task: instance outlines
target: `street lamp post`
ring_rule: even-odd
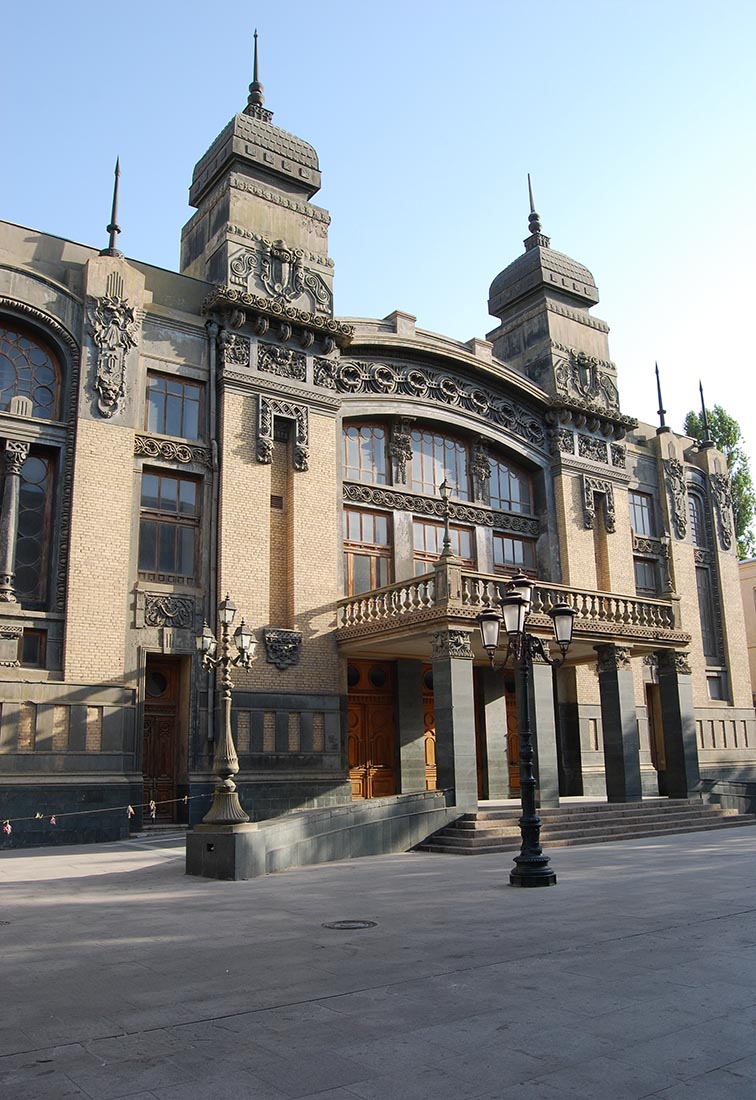
[[[452,493],[452,487],[445,478],[439,487],[439,493],[442,503],[442,512],[444,524],[444,532],[442,545],[441,558],[447,558],[452,556],[451,540],[450,535],[450,500]]]
[[[478,618],[483,643],[493,667],[495,654],[498,648],[502,623],[507,635],[507,648],[504,665],[511,655],[518,671],[521,703],[520,710],[522,728],[518,730],[520,751],[520,780],[522,813],[519,822],[522,840],[520,853],[514,858],[515,866],[510,874],[510,885],[529,887],[556,885],[556,873],[549,866],[549,857],[543,854],[540,842],[541,821],[536,808],[536,778],[533,771],[534,755],[530,717],[530,688],[533,659],[537,657],[556,667],[562,666],[572,639],[575,610],[566,604],[558,604],[550,609],[556,641],[562,654],[561,660],[550,656],[540,638],[526,632],[526,620],[531,608],[534,583],[521,571],[513,577],[507,588],[508,594],[500,599],[501,611],[492,607],[481,612]]]
[[[221,676],[222,732],[215,748],[213,767],[214,774],[219,777],[210,809],[203,819],[203,824],[234,825],[249,821],[249,816],[242,808],[233,777],[240,769],[231,729],[232,683],[230,675],[230,665],[239,665],[248,669],[253,659],[256,641],[251,631],[242,620],[233,635],[233,641],[238,655],[231,657],[231,628],[237,608],[227,595],[218,608],[218,618],[220,625],[220,654],[218,655],[218,641],[205,620],[202,632],[195,638],[202,665],[206,669],[219,668]]]

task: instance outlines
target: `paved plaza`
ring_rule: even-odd
[[[565,1100],[636,1100],[741,1100],[756,1096],[756,828],[553,850],[557,887],[527,891],[507,886],[510,857],[386,856],[292,871],[248,882],[228,883],[185,877],[182,838],[142,838],[106,845],[10,852],[0,854],[0,1097],[4,1100],[291,1100]],[[374,928],[330,930],[324,924],[351,918],[375,922]]]

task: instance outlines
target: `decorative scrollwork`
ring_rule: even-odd
[[[259,342],[258,347],[257,366],[260,371],[295,380],[304,381],[306,376],[306,358],[304,354],[283,346]]]
[[[207,466],[211,466],[211,452],[207,449],[148,436],[136,435],[134,451],[135,455],[183,463],[195,462]]]
[[[331,390],[336,390],[336,364],[335,360],[316,358],[314,362],[314,375],[313,380],[315,385]]]
[[[338,366],[336,376],[336,387],[339,392],[351,394],[364,393],[392,394],[420,398],[447,406],[456,406],[488,419],[493,423],[537,446],[543,447],[546,437],[544,425],[535,413],[481,385],[433,368],[390,363],[375,363],[344,359]]]
[[[349,503],[369,505],[375,507],[407,512],[443,519],[443,503],[439,499],[401,492],[386,488],[346,482],[344,486],[344,500]],[[451,501],[449,505],[449,516],[452,521],[490,527],[494,529],[535,538],[539,535],[539,520],[511,513],[482,508]]]
[[[613,533],[616,528],[616,517],[613,484],[609,481],[583,475],[584,527],[591,530],[595,524],[596,511],[595,494],[602,496],[605,526],[607,533]]]
[[[137,321],[135,311],[123,296],[123,279],[117,272],[111,272],[107,279],[105,296],[90,299],[89,312],[89,330],[97,350],[95,365],[94,387],[98,396],[98,409],[103,416],[110,418],[120,409],[126,390],[126,376],[125,363],[127,351],[136,346]]]
[[[626,448],[623,444],[612,443],[610,446],[611,464],[616,468],[624,470],[626,467]]]
[[[305,265],[305,251],[299,248],[289,248],[282,239],[274,241],[262,236],[258,252],[248,248],[243,249],[229,262],[230,281],[249,290],[253,277],[262,289],[274,299],[289,304],[304,297],[315,312],[332,313],[332,293],[321,275],[308,269]]]
[[[264,628],[263,633],[267,662],[276,666],[280,671],[299,664],[302,644],[302,635],[299,631],[274,628]]]
[[[728,474],[712,473],[710,477],[711,490],[718,514],[721,545],[724,550],[730,550],[733,542],[732,482]]]
[[[690,652],[675,650],[662,650],[657,652],[658,660],[658,670],[661,675],[668,674],[691,675],[692,671],[690,663]]]
[[[257,461],[263,464],[271,464],[273,454],[274,418],[279,417],[295,422],[295,431],[293,462],[294,468],[299,471],[307,471],[309,467],[309,419],[307,407],[293,402],[276,399],[265,395],[258,396]]]
[[[556,348],[567,352],[568,358],[557,363],[554,372],[556,390],[559,395],[571,399],[576,399],[592,408],[610,414],[619,412],[619,398],[616,383],[602,361],[581,351],[562,345],[554,344]]]
[[[590,459],[597,462],[608,463],[608,449],[606,441],[595,439],[594,437],[578,434],[577,438],[578,444],[578,456]]]
[[[144,620],[146,626],[157,627],[167,626],[178,629],[194,629],[195,605],[194,598],[162,593],[145,593],[145,605]]]
[[[434,633],[432,637],[432,659],[437,660],[445,658],[453,658],[473,660],[473,653],[470,632],[458,630],[442,630]]]
[[[631,667],[630,656],[630,650],[624,647],[612,645],[607,645],[595,646],[594,648],[597,654],[597,670],[600,674],[629,669]]]
[[[688,521],[687,494],[685,482],[685,474],[683,466],[677,459],[664,460],[665,482],[671,499],[673,524],[677,538],[682,539],[686,538]]]

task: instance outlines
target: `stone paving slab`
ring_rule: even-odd
[[[0,856],[0,1099],[33,1100],[432,1100],[739,1100],[756,1095],[756,835],[747,829],[559,850],[551,859],[560,879],[555,889],[519,890],[507,886],[510,857],[490,854],[469,862],[450,856],[414,853],[305,868],[247,882],[229,883],[185,877],[183,841],[175,837],[87,847],[8,852]],[[326,921],[368,918],[376,927],[347,931],[325,929]]]

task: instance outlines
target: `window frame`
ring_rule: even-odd
[[[655,509],[655,501],[653,495],[640,489],[631,489],[627,492],[631,526],[634,533],[638,536],[646,538],[655,538],[657,529]]]
[[[148,433],[199,442],[203,437],[203,423],[205,399],[205,385],[200,381],[181,376],[148,369],[145,388],[144,429]],[[187,402],[186,392],[179,395],[167,393],[169,384],[180,386],[186,391],[190,388],[197,392],[196,409],[197,426],[195,434],[190,434],[185,430],[186,426],[185,422],[187,406],[196,403],[193,401]],[[150,422],[152,412],[157,406],[151,403],[151,394],[159,392],[157,386],[150,386],[153,381],[161,382],[166,387],[163,394],[162,427],[153,427]],[[169,398],[179,399],[181,408],[180,415],[180,426],[182,430],[178,434],[168,431]]]
[[[505,459],[495,455],[488,456],[491,475],[489,479],[488,496],[490,506],[500,511],[505,511],[526,516],[533,516],[533,490],[532,479],[526,471]],[[516,501],[510,489],[513,480],[517,485],[526,489],[527,498],[524,502],[521,495]],[[506,478],[510,491],[508,497],[503,497],[500,490],[503,471],[506,471]],[[494,484],[499,488],[498,494],[494,494]]]
[[[528,576],[537,577],[537,563],[536,540],[527,538],[505,531],[492,531],[492,540],[493,566],[495,574],[504,575],[510,575],[521,569]],[[496,558],[496,543],[508,540],[529,547],[532,552],[532,565],[521,563],[510,563],[505,562],[497,563]]]
[[[426,517],[413,516],[413,560],[415,568],[415,577],[433,570],[436,562],[440,559],[444,533],[444,524]],[[475,569],[475,527],[450,523],[449,528],[452,555],[466,568]],[[422,550],[418,548],[417,543],[416,532],[421,529],[424,533],[433,529],[436,533],[436,540],[437,551],[428,550],[426,545]],[[471,557],[461,555],[459,551],[459,538],[460,534],[468,535],[470,539]],[[427,568],[417,568],[427,564]]]
[[[4,356],[13,366],[16,373],[16,387],[8,399],[7,407],[1,409],[0,414],[9,413],[11,399],[16,396],[29,398],[32,402],[31,420],[35,422],[47,422],[60,423],[63,417],[63,385],[64,377],[63,364],[59,355],[46,339],[11,315],[4,314],[0,319],[0,355],[2,355],[3,338],[5,333],[10,333],[36,347],[46,357],[47,363],[34,364],[28,363],[27,369],[32,370],[45,368],[51,370],[54,376],[52,382],[40,382],[35,385],[33,374],[31,383],[24,392],[18,387],[18,368],[8,352]],[[52,390],[51,412],[49,416],[40,415],[35,410],[34,391],[39,388]],[[25,349],[18,348],[22,353]]]
[[[442,433],[423,427],[413,427],[410,434],[411,457],[408,463],[408,489],[424,495],[437,497],[440,485],[445,481],[450,485],[452,498],[468,503],[472,500],[470,470],[470,448],[466,441],[456,436]],[[429,451],[417,447],[418,437],[421,444],[426,438],[431,444]],[[453,464],[448,461],[450,451],[454,457]]]
[[[139,579],[159,583],[170,583],[196,587],[199,583],[199,562],[203,482],[202,478],[159,468],[145,467],[141,470],[141,481],[137,557],[136,565]],[[158,529],[155,539],[153,560],[155,565],[159,565],[161,548],[160,529],[172,528],[176,531],[187,530],[192,532],[192,575],[172,571],[143,568],[143,530],[146,523],[155,525]],[[158,477],[159,485],[166,481],[191,484],[194,488],[194,510],[192,514],[180,511],[180,488],[177,489],[177,507],[175,511],[144,505],[145,481],[146,477]],[[181,549],[178,541],[174,541],[174,564],[179,564]]]
[[[361,595],[365,592],[391,584],[393,577],[393,513],[344,506],[343,514],[343,541],[345,594],[350,597]],[[383,543],[363,538],[363,526],[368,518],[373,518],[373,525],[376,518],[386,521],[387,531],[387,541]],[[354,566],[356,557],[368,558],[370,573],[370,587],[356,592],[354,586]],[[360,530],[360,539],[348,538],[350,516],[359,516]],[[378,573],[381,561],[385,563],[387,579],[382,583],[376,583],[379,579]]]
[[[389,432],[386,425],[377,421],[353,421],[342,424],[342,462],[343,476],[345,480],[368,484],[385,486],[390,485],[388,453]],[[350,433],[357,433],[357,464],[349,464],[349,445]],[[363,464],[362,459],[367,450],[370,455],[370,462]],[[369,440],[368,448],[363,447],[363,432]],[[377,432],[381,433],[380,446],[378,446]],[[380,462],[376,463],[376,453],[380,454]]]

